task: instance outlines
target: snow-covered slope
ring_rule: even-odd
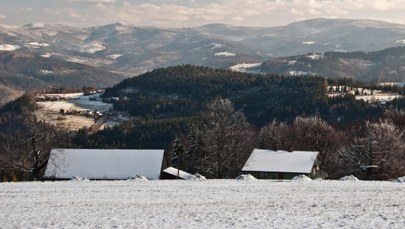
[[[355,182],[333,181],[291,182],[254,181],[242,182],[235,180],[209,180],[205,182],[172,181],[146,181],[78,181],[56,182],[0,183],[0,227],[4,229],[19,228],[402,228],[405,224],[405,184],[396,182]]]
[[[0,51],[14,51],[21,48],[19,47],[21,46],[9,44],[0,44]]]

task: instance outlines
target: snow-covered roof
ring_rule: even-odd
[[[91,179],[126,179],[138,175],[142,175],[150,179],[158,179],[160,175],[162,164],[164,150],[127,150],[105,149],[52,149],[44,177],[46,178],[63,179],[69,179],[73,177],[83,177]]]
[[[312,151],[295,151],[291,152],[285,151],[276,151],[260,149],[254,149],[251,155],[246,163],[242,169],[242,171],[250,171],[273,172],[279,172],[302,173],[310,173],[314,165],[318,152]]]
[[[164,172],[171,175],[184,179],[187,179],[193,175],[191,174],[173,167],[169,167],[162,171]]]

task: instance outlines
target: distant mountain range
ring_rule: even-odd
[[[369,20],[327,19],[313,19],[294,23],[284,26],[264,28],[254,27],[237,27],[221,24],[211,24],[204,26],[189,28],[168,28],[136,27],[125,25],[119,23],[87,28],[78,28],[66,26],[36,23],[19,26],[0,26],[0,85],[6,86],[15,90],[23,90],[51,85],[65,85],[70,86],[92,84],[107,86],[119,81],[125,77],[145,72],[160,67],[185,64],[200,65],[217,68],[227,68],[239,63],[259,63],[276,57],[301,55],[306,53],[315,52],[320,53],[332,51],[348,52],[357,51],[375,51],[393,47],[405,45],[405,25]],[[34,86],[27,82],[25,86],[21,75],[33,78]],[[10,71],[10,64],[7,58],[12,58],[14,71]],[[62,77],[50,79],[53,73]],[[44,63],[48,68],[42,65],[39,69],[37,62]],[[87,74],[82,74],[81,68],[86,69]],[[80,71],[70,75],[65,72]],[[22,80],[16,80],[11,77],[18,77]]]

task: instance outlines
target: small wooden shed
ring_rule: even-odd
[[[161,178],[164,179],[181,179],[186,180],[193,176],[192,174],[186,172],[173,167],[167,167],[167,168],[163,170]]]
[[[316,159],[319,153],[315,151],[291,151],[293,152],[285,151],[277,151],[262,149],[254,149],[251,155],[242,169],[242,174],[250,174],[259,179],[291,179],[298,175],[305,175],[312,178],[317,173],[318,169],[316,165]]]

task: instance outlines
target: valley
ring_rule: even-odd
[[[46,122],[63,129],[71,131],[75,131],[79,129],[86,129],[91,132],[93,132],[104,129],[106,127],[111,127],[119,124],[127,119],[123,113],[118,114],[113,112],[111,103],[105,103],[101,101],[100,94],[103,92],[94,92],[84,96],[84,93],[51,94],[40,94],[36,96],[36,103],[39,108],[35,113],[38,119]]]
[[[0,107],[0,133],[1,167],[7,180],[27,180],[33,177],[26,173],[33,162],[32,152],[38,149],[48,154],[52,148],[67,148],[166,149],[167,160],[176,163],[176,147],[197,157],[190,157],[187,163],[200,165],[188,169],[208,174],[209,178],[221,178],[234,176],[248,152],[255,147],[295,150],[316,150],[320,152],[323,176],[332,179],[345,175],[349,171],[363,179],[371,179],[362,166],[370,166],[371,151],[357,150],[357,144],[365,145],[368,139],[376,139],[367,148],[379,151],[381,146],[390,145],[393,155],[377,161],[384,169],[376,172],[376,179],[390,179],[402,174],[396,165],[387,169],[384,160],[400,160],[396,152],[402,152],[403,146],[404,70],[405,49],[400,42],[405,38],[405,25],[370,20],[324,19],[312,19],[278,27],[241,27],[218,24],[184,28],[135,27],[118,23],[99,26],[78,28],[53,24],[30,24],[22,26],[0,26],[0,85],[3,103],[13,99],[23,92],[30,92]],[[241,158],[225,160],[235,163],[235,167],[213,168],[215,161],[203,163],[205,152],[235,152]],[[365,39],[373,34],[381,34],[372,39]],[[47,161],[47,154],[42,154],[43,161]],[[379,138],[384,133],[385,139]]]

